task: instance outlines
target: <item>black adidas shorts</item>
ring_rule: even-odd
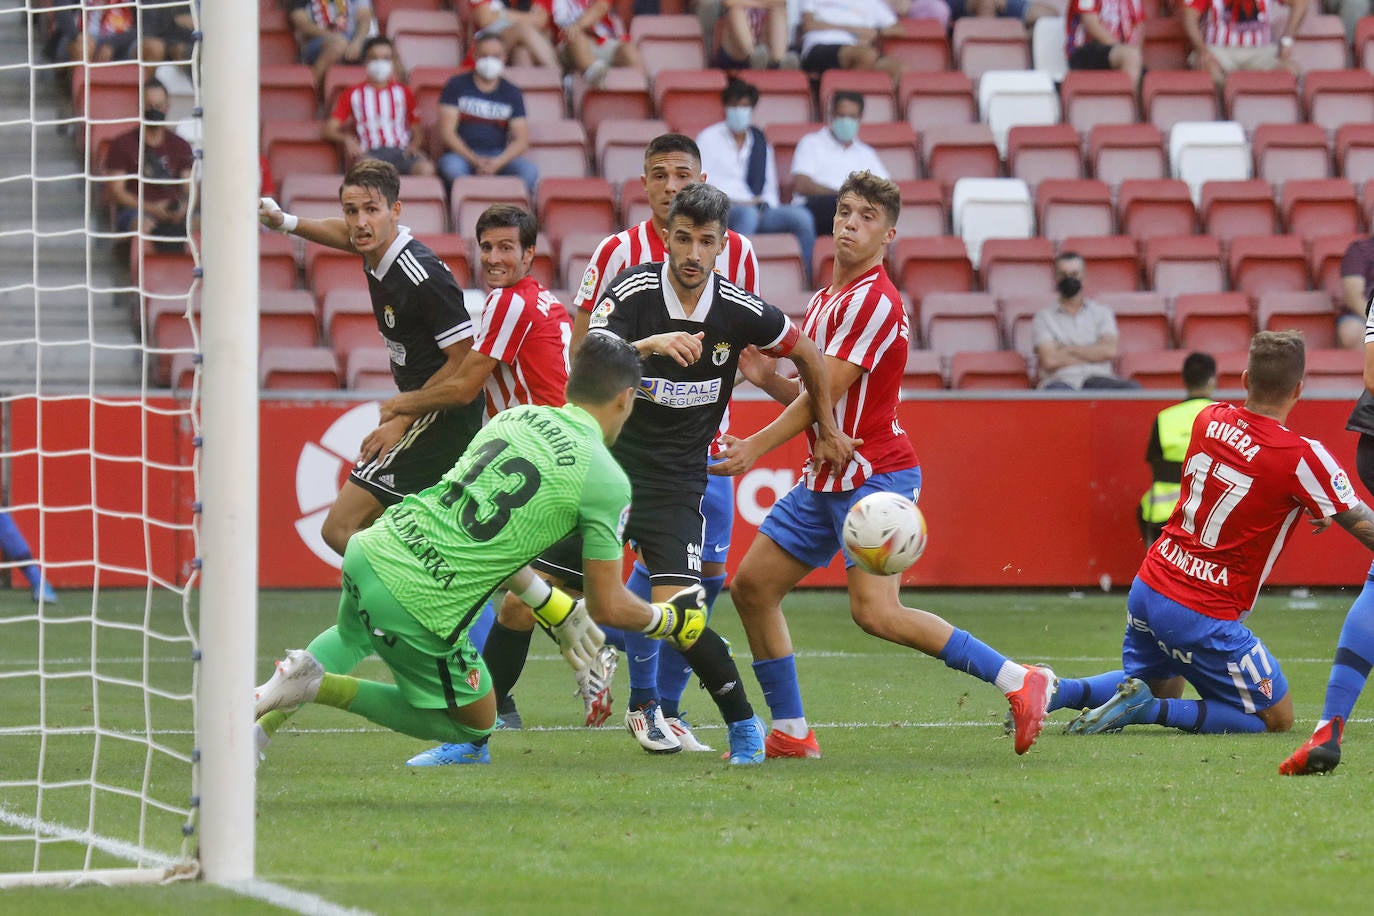
[[[398,444],[366,465],[356,466],[349,475],[350,481],[369,491],[386,507],[398,503],[407,493],[416,493],[434,484],[454,466],[473,437],[481,428],[485,411],[485,399],[479,396],[473,403],[464,407],[435,411],[418,418]]]

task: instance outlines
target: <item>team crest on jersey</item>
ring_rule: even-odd
[[[476,668],[472,668],[466,673],[465,680],[471,690],[476,690],[480,687],[481,675],[480,670]]]
[[[610,300],[602,300],[591,313],[589,324],[590,328],[603,328],[607,327],[609,317],[614,310],[614,303]]]
[[[714,345],[712,353],[712,361],[715,366],[723,366],[730,359],[731,347],[729,341],[723,341]]]
[[[1356,497],[1353,487],[1346,473],[1342,470],[1338,470],[1331,478],[1331,485],[1334,492],[1342,501],[1347,502],[1353,501]]]
[[[579,296],[584,299],[591,298],[595,291],[599,278],[599,273],[595,265],[589,264],[584,273],[579,290]]]
[[[383,318],[385,323],[388,328],[394,328],[396,323],[395,311],[392,306],[388,305],[383,308]]]
[[[1257,685],[1258,690],[1264,695],[1266,699],[1272,699],[1273,687],[1271,678],[1264,678]]]

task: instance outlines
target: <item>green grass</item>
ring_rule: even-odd
[[[1366,859],[1374,834],[1367,815],[1374,803],[1374,729],[1356,714],[1340,769],[1329,778],[1280,779],[1275,767],[1309,731],[1318,713],[1334,643],[1353,590],[1293,602],[1285,591],[1265,596],[1252,621],[1289,676],[1299,723],[1290,735],[1207,737],[1150,727],[1111,736],[1072,738],[1059,733],[1072,714],[1058,711],[1032,753],[1016,758],[1001,728],[1006,703],[996,690],[925,657],[868,638],[852,624],[840,592],[802,592],[787,604],[809,716],[817,727],[825,756],[817,761],[773,761],[760,768],[727,768],[714,753],[650,757],[621,729],[583,730],[570,674],[550,644],[538,639],[516,694],[528,729],[495,737],[492,766],[407,770],[402,761],[426,745],[331,709],[302,710],[275,740],[258,775],[258,873],[261,878],[347,906],[378,912],[765,912],[868,913],[1029,911],[1304,912],[1347,908],[1374,884]],[[1048,662],[1064,675],[1092,674],[1117,665],[1124,595],[1069,596],[1061,592],[908,592],[906,596],[1021,660]],[[267,912],[266,905],[202,885],[3,893],[11,912]],[[332,618],[333,594],[273,591],[262,595],[259,671],[265,675],[276,652],[303,644]],[[693,688],[685,702],[703,740],[722,748],[725,737],[709,701]],[[47,635],[49,657],[79,656],[90,635],[72,626]],[[715,616],[720,630],[743,652],[746,644],[727,598]],[[23,656],[24,639],[0,639],[0,670],[12,670]],[[4,780],[23,768],[11,750],[24,742],[6,736],[0,766]],[[767,715],[745,658],[741,660],[751,697]],[[0,844],[0,865],[15,868],[15,844]],[[0,594],[0,616],[21,609],[17,598]],[[107,711],[111,716],[140,721],[141,707]],[[383,676],[376,660],[363,663],[362,676]],[[23,800],[0,788],[0,801],[15,809]],[[119,690],[110,704],[132,702]]]

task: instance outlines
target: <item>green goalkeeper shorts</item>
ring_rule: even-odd
[[[345,553],[337,626],[342,638],[353,646],[368,643],[391,671],[396,684],[409,704],[417,709],[457,709],[478,700],[491,689],[490,675],[481,656],[464,634],[453,646],[427,629],[398,602],[378,578],[363,551],[350,543]]]

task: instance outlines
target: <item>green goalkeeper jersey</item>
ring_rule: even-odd
[[[520,406],[498,413],[474,438],[456,465],[431,487],[388,508],[375,524],[354,536],[381,582],[423,626],[452,644],[459,639],[493,591],[512,574],[555,543],[574,533],[582,535],[584,558],[619,561],[623,553],[622,536],[631,491],[627,477],[604,444],[599,423],[578,406]]]

